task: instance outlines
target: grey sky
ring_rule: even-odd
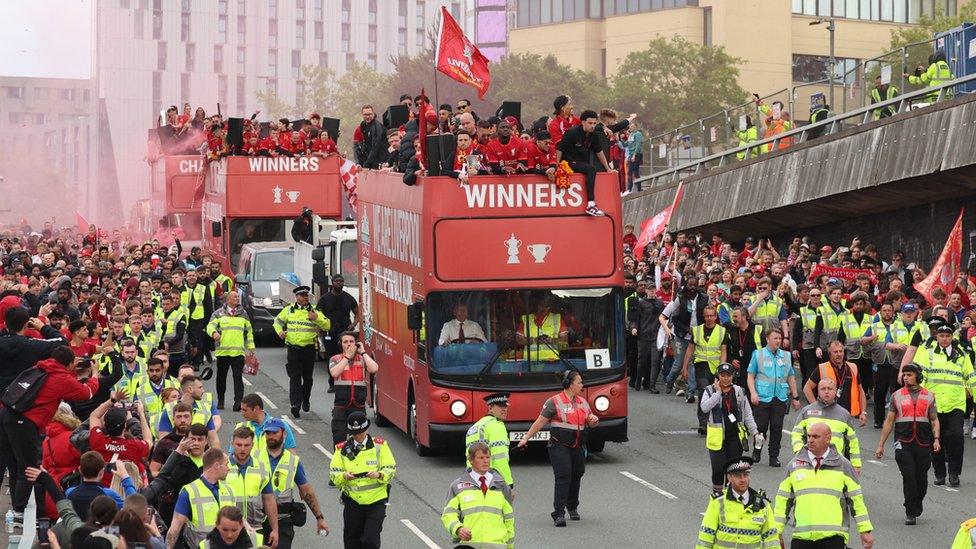
[[[59,78],[90,78],[91,66],[92,0],[1,0],[0,5],[0,20],[5,22],[5,37],[0,42],[0,76],[52,77]]]

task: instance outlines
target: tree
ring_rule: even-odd
[[[748,95],[737,83],[738,71],[736,66],[741,60],[728,55],[723,48],[697,44],[680,37],[667,38],[659,37],[650,41],[647,49],[628,54],[612,81],[611,103],[623,112],[636,112],[653,133],[665,131],[720,111],[726,106],[741,103]]]
[[[915,25],[896,29],[891,31],[890,50],[899,50],[906,48],[907,59],[902,67],[902,51],[898,52],[894,55],[885,57],[884,61],[893,65],[892,79],[895,79],[899,68],[910,74],[919,66],[928,67],[928,56],[935,51],[933,40],[936,34],[961,26],[965,22],[974,20],[976,16],[976,2],[967,2],[959,7],[955,16],[946,15],[942,8],[937,7],[934,15],[921,14]],[[868,65],[869,79],[873,80],[873,76],[880,71],[880,67],[873,67]],[[947,52],[949,58],[953,57],[951,52]]]

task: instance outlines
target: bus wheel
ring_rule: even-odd
[[[589,452],[594,453],[600,453],[604,451],[606,442],[605,440],[595,440],[593,441],[588,441],[586,447]]]
[[[429,447],[427,447],[420,443],[418,435],[417,414],[416,404],[411,399],[409,403],[409,424],[410,434],[413,440],[417,455],[422,457],[431,455],[431,451]]]
[[[376,384],[375,379],[372,382],[371,392],[374,411],[374,418],[375,424],[379,427],[389,427],[392,423],[380,413],[376,389]]]

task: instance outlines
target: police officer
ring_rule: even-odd
[[[301,410],[308,412],[310,408],[310,398],[313,380],[313,372],[315,356],[315,348],[318,330],[328,331],[330,327],[329,319],[309,303],[310,286],[299,286],[293,290],[296,302],[285,307],[277,316],[274,322],[276,332],[284,341],[287,347],[286,371],[289,377],[289,397],[292,417],[299,418]]]
[[[515,536],[515,522],[512,504],[512,494],[505,480],[490,466],[492,461],[488,445],[478,440],[468,447],[467,458],[471,466],[458,478],[451,483],[446,504],[441,517],[442,523],[454,542],[473,547],[513,547]]]
[[[792,549],[840,549],[845,548],[849,537],[849,517],[853,515],[864,549],[870,549],[873,545],[873,529],[856,472],[850,462],[831,445],[831,429],[826,423],[820,422],[809,425],[807,433],[807,443],[796,455],[787,467],[787,476],[779,485],[774,510],[775,518],[781,529],[785,526],[791,513],[794,521],[791,545]]]
[[[309,481],[299,457],[285,448],[286,434],[286,425],[281,419],[271,419],[264,427],[264,434],[266,441],[266,453],[263,458],[267,460],[271,473],[271,481],[277,503],[279,532],[277,549],[290,549],[294,538],[294,526],[302,527],[307,519],[304,504],[295,501],[295,492],[296,486],[300,497],[307,505],[316,521],[316,525],[319,535],[328,535],[329,527],[322,513],[313,488]],[[270,535],[270,524],[266,524],[264,535]]]
[[[567,511],[571,520],[581,520],[578,510],[581,479],[585,472],[585,448],[589,427],[593,427],[600,421],[591,411],[588,403],[583,395],[583,381],[580,372],[576,370],[566,370],[562,379],[563,390],[545,401],[541,413],[518,444],[518,448],[524,448],[536,433],[546,424],[550,424],[550,436],[548,450],[555,477],[553,505],[555,511],[551,514],[555,527],[566,527],[565,515]]]
[[[747,434],[752,437],[756,445],[761,447],[764,438],[758,432],[749,403],[742,388],[733,384],[734,367],[726,362],[718,365],[715,383],[706,387],[699,405],[707,420],[706,433],[706,447],[709,451],[712,473],[713,495],[720,495],[724,484],[724,464],[729,460],[741,457],[748,448]]]
[[[330,474],[333,484],[340,490],[343,507],[343,538],[346,549],[374,549],[380,547],[380,536],[385,517],[390,485],[396,473],[396,464],[388,443],[383,439],[367,434],[370,423],[364,412],[356,411],[349,415],[347,426],[349,436],[347,440],[337,444],[330,465]]]
[[[166,547],[174,548],[181,535],[187,547],[193,548],[198,546],[216,526],[219,508],[226,506],[236,506],[235,495],[225,480],[229,472],[228,457],[221,448],[212,448],[203,454],[202,463],[203,471],[200,478],[182,487],[175,505],[173,519],[166,534]]]
[[[239,427],[234,430],[232,437],[232,452],[228,464],[229,472],[225,481],[233,494],[237,505],[242,511],[246,520],[253,530],[258,530],[270,524],[270,532],[267,538],[268,545],[276,546],[278,538],[278,526],[277,507],[274,493],[271,483],[271,472],[264,456],[252,457],[252,451],[254,444],[254,433],[249,427]],[[259,544],[264,542],[263,536],[257,536]]]
[[[226,303],[213,313],[206,328],[206,332],[216,344],[215,352],[217,364],[216,392],[218,409],[223,409],[226,389],[226,379],[228,370],[232,370],[234,390],[233,411],[240,411],[244,388],[243,381],[243,369],[246,355],[254,354],[255,346],[252,325],[247,314],[240,305],[240,295],[235,290],[226,294]]]
[[[346,426],[349,415],[355,412],[365,412],[367,393],[366,373],[373,374],[378,373],[378,364],[364,350],[361,342],[357,341],[354,332],[344,332],[338,336],[342,351],[329,359],[329,373],[335,381],[335,395],[331,426],[334,444],[344,441],[346,437]]]
[[[482,443],[488,446],[490,454],[491,468],[498,472],[503,480],[510,488],[514,488],[514,482],[509,463],[509,456],[510,438],[504,422],[508,414],[510,393],[505,392],[488,394],[484,399],[488,408],[488,413],[469,428],[466,435],[465,445],[468,455],[474,443]]]
[[[696,549],[708,549],[730,547],[750,547],[758,549],[766,549],[779,548],[779,529],[774,517],[772,508],[764,492],[753,489],[750,485],[750,474],[753,462],[751,458],[743,456],[726,462],[724,468],[728,486],[721,494],[710,501],[701,524]]]
[[[903,478],[904,505],[906,512],[905,525],[916,525],[916,518],[922,514],[924,497],[927,491],[927,474],[932,458],[932,452],[940,452],[940,428],[934,394],[920,386],[923,377],[921,368],[915,363],[905,366],[902,370],[902,382],[904,386],[893,394],[875,455],[879,460],[884,455],[884,444],[894,428],[895,434],[895,458]]]
[[[935,485],[945,485],[948,470],[948,484],[953,487],[958,487],[961,483],[959,477],[963,462],[963,425],[966,402],[967,389],[971,392],[976,390],[976,378],[969,355],[954,339],[954,329],[945,323],[938,325],[935,332],[935,345],[926,345],[918,349],[914,357],[914,362],[921,367],[924,375],[923,386],[935,396],[941,437],[941,451],[933,451],[933,467],[936,478]]]
[[[922,85],[930,87],[938,86],[955,78],[946,60],[946,53],[941,49],[929,56],[927,69],[921,65],[917,67],[913,75],[906,75],[910,84],[915,85]],[[938,102],[939,92],[936,90],[926,95],[925,100],[930,103]],[[947,90],[945,94],[947,97],[951,95],[951,91]]]

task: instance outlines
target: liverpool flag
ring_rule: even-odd
[[[941,254],[927,277],[913,286],[930,303],[934,302],[931,295],[934,288],[942,288],[948,296],[955,290],[961,266],[962,244],[962,227],[964,208],[960,213]]]
[[[471,42],[464,34],[461,28],[445,7],[441,7],[441,21],[437,40],[435,64],[437,70],[459,82],[470,86],[476,89],[479,99],[483,99],[489,87],[490,81],[490,75],[488,67],[489,61]]]

